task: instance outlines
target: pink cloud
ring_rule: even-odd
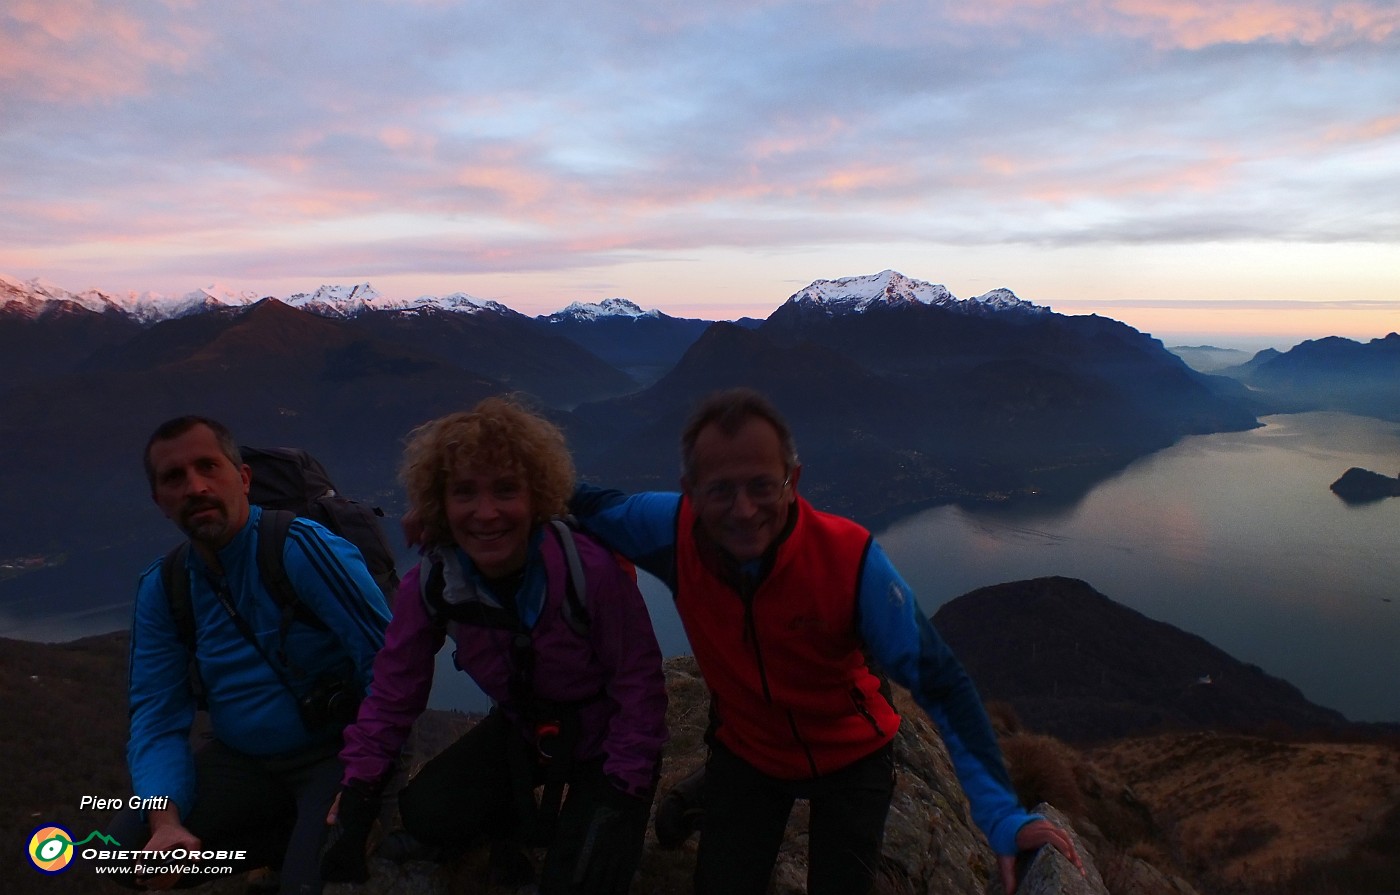
[[[478,164],[459,168],[453,178],[456,185],[465,189],[485,191],[500,198],[509,206],[519,208],[537,206],[546,201],[556,192],[556,187],[550,178],[522,167],[497,164]]]
[[[397,152],[431,154],[437,145],[437,138],[433,135],[416,131],[400,126],[386,126],[379,131],[377,136],[382,145]]]
[[[893,166],[875,166],[857,165],[829,172],[814,185],[820,192],[828,194],[843,194],[858,193],[874,188],[884,188],[905,180],[905,172]]]
[[[756,160],[761,161],[795,155],[827,146],[834,139],[849,132],[851,128],[847,122],[837,116],[829,116],[820,121],[790,121],[790,128],[779,125],[776,132],[764,132],[747,147],[747,154]]]
[[[163,69],[179,71],[188,65],[206,39],[194,30],[175,23],[161,28],[131,12],[93,0],[67,0],[61,4],[40,0],[15,0],[7,5],[4,27],[0,29],[0,84],[9,96],[25,96],[46,102],[85,103],[147,92],[152,72]]]
[[[1327,4],[1294,0],[1247,0],[1243,2],[1222,3],[1205,0],[1182,2],[1178,0],[1112,0],[1111,10],[1135,22],[1165,29],[1161,37],[1180,48],[1195,49],[1221,43],[1246,43],[1255,41],[1296,42],[1307,44],[1324,44],[1357,40],[1376,42],[1386,39],[1400,28],[1400,11],[1391,3],[1358,2]]]
[[[1054,34],[1083,24],[1098,32],[1144,39],[1164,48],[1198,49],[1219,44],[1265,41],[1325,45],[1358,42],[1380,43],[1400,32],[1400,10],[1391,0],[1344,0],[1340,2],[1318,2],[1314,0],[1064,0],[985,0],[976,4],[962,4],[948,13],[954,20],[988,28],[1016,24]]]
[[[1027,158],[1004,155],[987,155],[977,159],[984,176],[974,175],[957,179],[961,186],[983,189],[997,187],[1010,190],[1021,184],[1023,197],[1040,202],[1063,204],[1086,199],[1179,194],[1186,192],[1207,193],[1219,190],[1233,181],[1242,159],[1235,155],[1221,155],[1195,160],[1166,159],[1116,167],[1083,169],[1075,159],[1049,157]]]
[[[1362,123],[1329,128],[1322,138],[1324,144],[1371,142],[1400,134],[1400,115],[1389,115],[1371,119]]]

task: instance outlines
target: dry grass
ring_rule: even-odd
[[[1163,826],[1172,851],[1211,890],[1248,892],[1367,891],[1394,890],[1400,871],[1400,771],[1395,745],[1384,743],[1288,743],[1242,736],[1199,733],[1171,735],[1125,741],[1096,749],[1092,759],[1122,775]]]
[[[1048,736],[1033,734],[1019,734],[1001,739],[1001,747],[1017,793],[1023,804],[1031,805],[1048,802],[1072,817],[1085,817],[1085,802],[1076,766],[1084,763],[1078,752],[1061,741]]]

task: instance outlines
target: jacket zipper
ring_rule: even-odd
[[[744,641],[752,643],[754,653],[765,699],[769,704],[773,702],[768,682],[762,653],[757,634],[753,610],[753,593],[746,592],[740,594],[744,607]]]
[[[868,707],[866,699],[862,691],[857,687],[851,687],[850,694],[853,703],[857,711],[872,727],[877,736],[884,736],[882,729]]]
[[[745,579],[739,594],[744,607],[744,624],[743,639],[752,644],[765,700],[770,706],[774,704],[768,681],[760,643],[757,632],[753,609],[755,590],[748,579]],[[812,777],[819,776],[818,767],[810,748],[801,735],[791,709],[785,709],[791,733],[795,742],[802,750],[807,760]]]

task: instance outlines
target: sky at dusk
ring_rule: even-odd
[[[76,291],[186,293],[205,286],[279,296],[365,281],[392,299],[463,292],[533,314],[614,296],[685,317],[764,316],[809,282],[894,269],[970,297],[1001,287],[1063,313],[1105,313],[1167,340],[1259,347],[1333,334],[1369,340],[1400,328],[1400,5],[1393,0],[1118,0],[549,2],[195,2],[191,0],[3,0],[0,4],[0,273]]]

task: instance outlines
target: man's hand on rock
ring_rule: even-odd
[[[1075,848],[1071,836],[1064,830],[1047,820],[1037,819],[1023,825],[1017,833],[1016,844],[1019,851],[1035,851],[1047,844],[1063,854],[1084,876],[1085,870]],[[1006,895],[1013,895],[1017,887],[1016,870],[1016,855],[1000,856],[998,860],[1000,875]]]

